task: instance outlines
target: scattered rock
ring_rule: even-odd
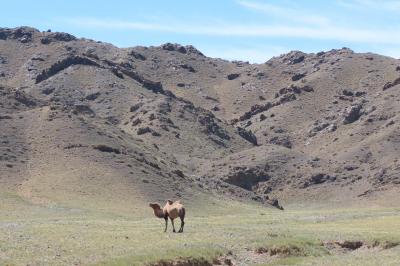
[[[87,105],[79,104],[75,104],[74,106],[73,113],[77,115],[77,114],[90,115],[88,116],[94,117],[95,116],[95,112]]]
[[[93,148],[102,152],[112,153],[119,154],[122,152],[119,149],[115,148],[102,144],[99,145],[94,145]]]
[[[36,78],[36,83],[39,83],[47,79],[65,69],[72,65],[82,65],[99,66],[99,64],[87,58],[78,56],[71,56],[59,61],[51,66],[50,68],[43,70],[41,74],[39,74]]]
[[[343,124],[348,124],[352,123],[356,121],[360,118],[363,113],[361,111],[363,106],[361,105],[363,104],[355,104],[348,107],[346,108],[342,114],[343,118]]]
[[[298,56],[293,58],[291,62],[292,64],[296,64],[304,61],[305,57],[304,55],[300,55]]]
[[[346,89],[342,91],[342,94],[346,96],[354,96],[354,93],[351,91]]]
[[[263,182],[264,182],[270,179],[270,176],[266,173],[264,169],[253,168],[241,167],[237,167],[223,180],[228,183],[242,188],[249,191],[252,191],[253,187],[257,185],[258,183]]]
[[[330,181],[328,182],[332,182],[336,180],[336,178],[335,176],[331,176],[327,174],[322,173],[318,173],[312,175],[306,180],[302,186],[302,188],[305,188],[312,185],[316,185],[324,183]]]
[[[278,199],[266,199],[265,202],[281,210],[284,210],[283,206],[280,205]]]
[[[142,122],[141,119],[137,118],[132,121],[132,126],[136,126],[140,124]]]
[[[142,128],[138,128],[137,133],[137,135],[141,135],[152,132],[151,128],[149,127],[140,127]]]
[[[383,91],[384,91],[390,88],[400,84],[400,78],[395,79],[394,81],[386,83],[383,87]]]
[[[26,94],[25,92],[18,90],[16,90],[14,96],[15,100],[16,100],[21,103],[25,105],[25,106],[32,107],[37,105],[37,101],[31,96]]]
[[[198,118],[198,122],[206,128],[206,132],[210,134],[213,134],[221,138],[221,139],[230,140],[230,136],[229,136],[227,131],[216,123],[215,120],[214,116],[211,114],[207,114],[203,115],[200,115]]]
[[[157,262],[146,264],[149,266],[193,266],[191,265],[200,266],[213,266],[209,261],[203,258],[194,258],[188,257],[190,258],[181,258],[174,260],[161,260]]]
[[[196,72],[194,68],[191,66],[187,64],[183,64],[179,65],[179,67],[187,70],[192,73],[195,73]]]
[[[298,73],[294,75],[293,75],[291,79],[293,80],[291,81],[297,81],[305,77],[307,75],[304,73]]]
[[[392,120],[384,126],[388,127],[395,124],[396,123]]]
[[[130,112],[135,112],[136,111],[144,105],[142,103],[138,103],[130,107]]]
[[[362,91],[357,91],[355,94],[356,97],[358,97],[362,96],[366,94],[366,92]]]
[[[185,54],[187,53],[187,51],[185,47],[179,44],[166,43],[161,46],[161,48],[164,50],[171,51],[175,51]]]
[[[220,108],[216,105],[211,109],[214,111],[220,111]]]
[[[54,92],[55,88],[53,87],[48,87],[44,88],[42,91],[41,90],[42,94],[48,95]]]
[[[56,33],[51,33],[41,39],[41,43],[44,44],[49,44],[52,42],[56,41],[69,42],[77,39],[76,38],[76,37],[70,34],[61,32],[54,32]]]
[[[127,54],[135,58],[136,59],[144,61],[146,60],[146,57],[140,53],[134,50],[132,50]]]
[[[240,136],[251,143],[256,146],[258,145],[256,136],[250,131],[247,131],[247,130],[240,127],[237,127],[237,131]]]
[[[0,120],[8,119],[12,119],[12,117],[8,115],[0,115]]]
[[[185,176],[184,173],[180,170],[176,169],[178,170],[174,170],[173,173],[182,178],[186,177]]]
[[[343,168],[347,171],[352,171],[359,168],[358,166],[354,165],[347,165]]]
[[[115,67],[111,67],[111,69],[110,69],[113,74],[117,77],[121,79],[125,78],[124,77],[123,75],[119,70],[119,69]]]
[[[98,98],[101,94],[100,92],[95,92],[97,93],[92,93],[87,95],[85,98],[87,100],[92,101]]]
[[[239,77],[241,75],[237,73],[233,73],[228,75],[227,76],[228,81],[229,80],[233,80]]]
[[[27,27],[19,27],[14,29],[6,28],[0,28],[0,40],[15,39],[21,42],[22,43],[27,43],[32,41],[32,38],[34,33],[38,33],[39,31],[33,28]]]
[[[292,148],[292,144],[289,137],[287,136],[274,136],[276,137],[272,137],[268,142],[271,144],[282,146],[290,149]]]

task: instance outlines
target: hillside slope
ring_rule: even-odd
[[[11,191],[33,203],[81,206],[115,211],[132,208],[133,202],[162,201],[168,198],[194,199],[211,195],[269,202],[276,197],[287,201],[308,200],[350,200],[383,197],[400,188],[400,130],[400,61],[374,54],[358,54],[346,48],[311,55],[296,51],[272,59],[263,64],[253,64],[209,58],[193,47],[167,43],[158,47],[118,48],[109,44],[83,39],[64,33],[42,32],[32,28],[22,27],[13,29],[0,28],[0,122],[1,146],[0,179],[2,190]]]

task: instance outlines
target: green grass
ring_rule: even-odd
[[[71,265],[75,264],[112,265],[142,265],[147,262],[154,262],[162,259],[169,260],[179,257],[203,258],[209,260],[230,250],[243,264],[288,265],[376,265],[393,265],[400,260],[400,246],[380,251],[357,251],[339,255],[330,255],[321,242],[327,240],[362,240],[371,243],[378,241],[400,242],[400,210],[395,208],[330,208],[312,207],[305,209],[294,206],[286,206],[285,212],[256,205],[214,200],[197,202],[197,206],[188,205],[185,232],[181,234],[173,234],[169,228],[168,233],[163,233],[164,220],[153,217],[150,209],[145,204],[141,215],[134,216],[128,213],[113,214],[63,206],[39,206],[33,205],[15,195],[2,193],[0,197],[2,204],[0,208],[0,265]],[[278,256],[257,255],[252,251],[260,247],[290,250],[286,255]]]

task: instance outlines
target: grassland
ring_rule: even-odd
[[[400,258],[400,246],[395,246],[400,240],[400,208],[368,207],[327,207],[327,205],[312,206],[290,205],[283,211],[267,208],[257,205],[206,199],[194,205],[187,204],[187,222],[184,234],[163,233],[163,221],[152,216],[151,210],[145,205],[141,205],[131,212],[118,214],[84,209],[68,206],[39,206],[31,204],[15,194],[1,193],[0,222],[0,265],[140,265],[161,260],[171,260],[178,257],[202,258],[210,261],[221,254],[233,253],[228,257],[241,265],[398,265]],[[340,240],[360,240],[371,246],[375,243],[390,243],[391,248],[368,248],[364,247],[354,251],[343,252],[330,250],[320,243]],[[272,256],[268,253],[258,254],[254,251],[259,248],[269,249],[274,248],[282,252]]]

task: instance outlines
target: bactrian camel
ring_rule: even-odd
[[[181,204],[179,200],[174,202],[171,200],[167,200],[165,206],[161,209],[160,205],[157,203],[150,203],[149,205],[153,210],[155,216],[159,218],[164,218],[165,222],[165,228],[164,232],[168,231],[167,230],[168,222],[168,218],[170,218],[172,224],[173,230],[173,232],[177,232],[175,230],[174,223],[174,219],[178,218],[179,217],[181,221],[181,226],[178,232],[181,233],[183,232],[184,224],[185,224],[184,220],[185,216],[185,209],[183,205]]]

